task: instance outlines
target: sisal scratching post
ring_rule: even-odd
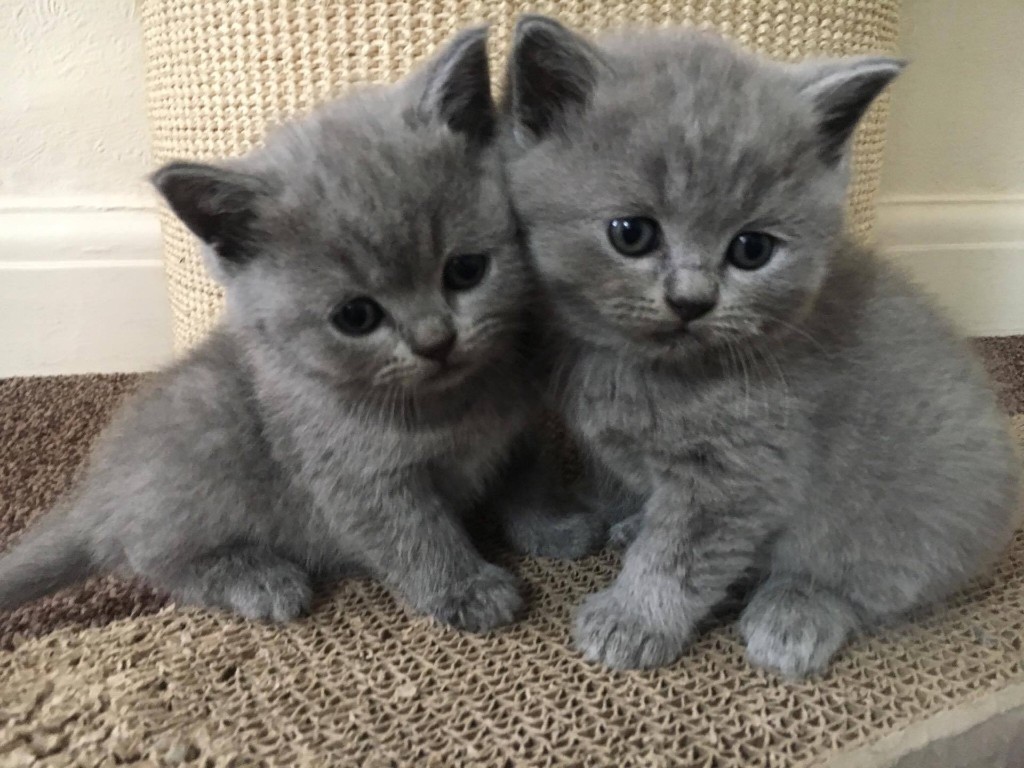
[[[156,163],[172,159],[215,159],[241,154],[257,144],[268,128],[358,84],[397,80],[460,28],[483,21],[491,24],[493,66],[501,67],[517,15],[530,11],[553,15],[585,33],[626,24],[693,24],[715,29],[749,47],[782,59],[893,51],[897,34],[898,0],[666,0],[647,2],[628,0],[576,0],[537,2],[508,0],[142,0],[146,56],[148,106]],[[192,239],[165,210],[163,218],[165,253],[177,349],[192,347],[212,327],[220,307],[220,292],[207,276]],[[882,156],[887,105],[883,97],[866,118],[856,139],[855,180],[850,191],[850,225],[857,237],[870,238]]]

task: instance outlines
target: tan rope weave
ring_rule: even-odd
[[[347,768],[585,768],[794,768],[831,765],[838,755],[879,741],[952,708],[974,709],[994,693],[1018,688],[1011,704],[1024,707],[1024,662],[1020,637],[1024,622],[1024,532],[996,574],[929,618],[855,643],[840,654],[827,678],[789,684],[750,667],[732,627],[708,633],[676,665],[656,671],[615,673],[585,663],[567,642],[572,610],[586,594],[606,584],[618,568],[610,555],[574,563],[530,559],[518,567],[534,592],[529,616],[519,624],[487,637],[462,634],[405,613],[375,584],[361,581],[345,583],[308,618],[282,626],[265,626],[220,613],[173,609],[88,630],[60,630],[0,656],[0,766],[337,766]],[[877,757],[845,764],[887,768],[894,764]],[[927,768],[955,765],[932,761]]]
[[[481,20],[491,23],[494,65],[501,64],[516,15],[529,10],[551,14],[578,29],[591,32],[627,24],[687,23],[713,27],[751,47],[777,57],[795,58],[814,53],[838,55],[893,50],[897,30],[898,0],[663,0],[659,2],[583,0],[536,2],[502,0],[143,0],[142,11],[147,59],[148,107],[157,162],[178,158],[212,159],[236,155],[257,145],[269,125],[302,112],[356,84],[396,80],[458,29]],[[193,243],[182,227],[164,212],[165,255],[178,349],[190,347],[212,326],[220,305],[220,293],[207,277]],[[852,228],[860,237],[870,237],[883,146],[886,105],[884,99],[866,119],[858,138],[853,189],[850,198]]]

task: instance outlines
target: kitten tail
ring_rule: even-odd
[[[20,539],[13,549],[0,558],[0,611],[12,610],[20,605],[44,596],[84,579],[97,570],[85,541],[66,516],[59,515],[45,521]]]

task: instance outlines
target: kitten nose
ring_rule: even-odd
[[[667,304],[685,325],[705,315],[715,307],[719,294],[719,289],[715,277],[703,269],[686,268],[676,270],[669,274],[664,284],[664,297]]]
[[[429,336],[410,345],[411,349],[416,355],[439,362],[443,362],[447,359],[455,344],[457,336],[453,330],[445,330],[441,334]]]
[[[670,296],[666,296],[666,300],[669,305],[676,314],[684,323],[688,323],[701,317],[708,313],[715,305],[715,301],[705,300],[694,300],[676,299]]]

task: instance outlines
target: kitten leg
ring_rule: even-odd
[[[573,559],[593,553],[606,544],[610,527],[642,509],[643,499],[626,490],[594,456],[582,455],[583,470],[580,476],[569,485],[554,467],[557,458],[540,452],[541,439],[534,434],[520,445],[503,482],[494,513],[499,521],[506,541],[516,550],[529,555]]]
[[[502,516],[502,528],[505,539],[516,551],[533,556],[566,559],[576,559],[597,551],[604,542],[606,528],[602,520],[591,510],[584,508],[566,509],[566,500],[559,500],[558,505],[528,506],[507,510]]]
[[[626,551],[620,575],[610,587],[587,598],[579,609],[574,630],[575,643],[587,659],[616,668],[647,668],[665,665],[679,657],[693,636],[699,623],[728,596],[730,586],[742,577],[754,562],[756,547],[762,533],[756,527],[721,510],[703,506],[664,487],[650,497],[635,540]]]
[[[606,520],[563,483],[558,475],[542,457],[528,455],[524,451],[515,457],[493,499],[490,512],[499,523],[504,540],[515,550],[521,553],[536,556],[569,559],[579,558],[598,550],[604,543],[607,527]]]
[[[559,488],[548,492],[527,492],[505,503],[499,513],[505,538],[517,551],[534,556],[574,559],[596,552],[607,543],[624,550],[636,537],[642,522],[642,513],[636,512],[639,502],[635,499],[622,496],[602,497]]]
[[[447,505],[425,481],[394,489],[385,510],[378,510],[352,530],[362,558],[380,577],[387,586],[402,596],[416,610],[433,616],[444,623],[474,632],[483,632],[513,621],[523,604],[518,581],[513,574],[484,560],[473,546],[466,532]]]
[[[186,603],[230,610],[250,619],[265,621],[282,622],[294,619],[308,612],[312,594],[308,574],[297,565],[266,550],[253,547],[242,547],[212,553],[189,563],[170,582],[154,580],[155,585],[169,588],[176,598]]]
[[[858,628],[859,620],[853,605],[838,595],[816,587],[808,577],[801,578],[772,576],[757,589],[741,617],[739,627],[746,644],[748,656],[752,663],[774,671],[788,678],[801,678],[822,672],[832,657]]]

